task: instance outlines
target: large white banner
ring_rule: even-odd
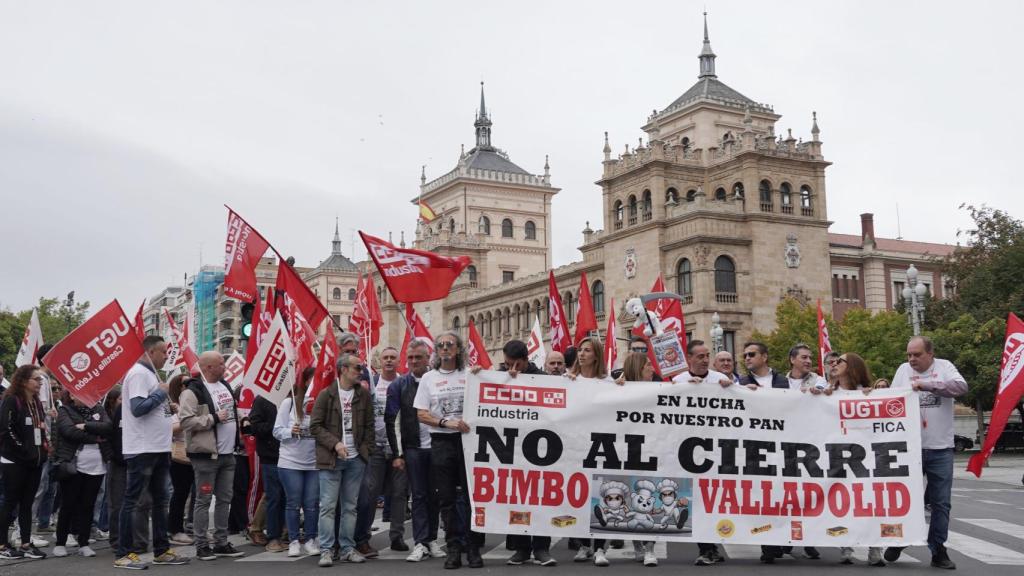
[[[622,387],[606,381],[520,374],[515,380],[501,372],[483,371],[468,378],[464,416],[472,430],[463,438],[472,505],[472,528],[481,532],[579,537],[814,546],[888,546],[923,543],[925,536],[918,402],[913,391],[837,392],[831,396],[806,394],[799,391],[681,383],[628,383]]]

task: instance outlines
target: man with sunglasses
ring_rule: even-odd
[[[463,408],[466,384],[465,350],[461,338],[457,333],[451,331],[441,334],[436,341],[436,358],[432,370],[421,379],[414,402],[420,422],[431,426],[432,465],[431,478],[439,499],[440,510],[448,529],[446,533],[447,553],[445,569],[461,568],[461,553],[465,549],[469,567],[478,568],[484,566],[480,548],[484,542],[484,535],[470,530],[470,507],[468,495],[469,489],[463,455],[462,435],[471,429],[463,419]]]
[[[319,485],[320,501],[318,531],[321,552],[319,566],[328,567],[333,565],[332,550],[336,542],[340,548],[339,560],[356,563],[365,562],[365,557],[356,551],[354,541],[359,493],[367,463],[374,444],[374,407],[369,392],[358,383],[366,367],[355,354],[342,354],[337,363],[338,383],[325,389],[317,396],[311,416],[310,432],[316,439],[316,462],[319,473]],[[340,499],[340,525],[336,533],[335,518]]]
[[[776,388],[789,389],[789,382],[785,375],[777,373],[768,363],[769,353],[767,345],[761,342],[752,341],[745,344],[743,357],[748,374],[741,379],[740,384],[752,389],[761,388]]]

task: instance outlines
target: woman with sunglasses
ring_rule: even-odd
[[[39,398],[40,387],[46,380],[41,369],[33,365],[23,365],[16,370],[0,404],[0,462],[4,483],[4,500],[0,510],[0,523],[2,523],[0,557],[13,559],[22,558],[42,559],[47,556],[32,544],[32,504],[40,482],[42,470],[49,453],[44,407]],[[18,508],[18,526],[20,530],[22,544],[20,548],[13,548],[9,541],[9,531],[12,511]]]
[[[854,353],[843,353],[833,363],[830,370],[833,393],[848,394],[853,391],[860,391],[867,396],[873,388],[874,380],[868,367],[862,358]],[[868,555],[868,565],[880,567],[886,565],[882,557],[882,547],[870,547]],[[840,547],[841,564],[853,564],[853,547]]]

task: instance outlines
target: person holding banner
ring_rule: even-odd
[[[167,384],[161,382],[155,369],[164,365],[167,354],[167,344],[161,336],[146,336],[142,343],[145,352],[124,377],[122,396],[122,448],[127,467],[125,492],[119,516],[119,529],[114,567],[137,570],[146,568],[134,551],[135,517],[143,492],[147,491],[151,495],[152,536],[155,564],[188,564],[188,559],[177,555],[170,549],[167,531],[167,516],[169,473],[169,452],[172,442],[171,408],[168,403]]]
[[[544,370],[547,374],[554,375],[563,375],[566,371],[566,360],[562,352],[552,351],[546,355],[544,363]]]
[[[446,553],[437,541],[439,519],[438,500],[432,496],[430,475],[431,465],[431,438],[430,427],[420,422],[414,404],[421,378],[427,373],[430,356],[430,344],[416,337],[409,344],[406,351],[406,358],[409,372],[395,380],[387,390],[388,402],[385,414],[385,422],[388,441],[395,458],[392,465],[405,471],[412,498],[412,518],[414,546],[406,561],[419,562],[426,558],[445,558]]]
[[[752,389],[762,388],[779,388],[788,389],[790,385],[786,377],[776,372],[769,364],[769,351],[767,345],[761,342],[751,341],[744,344],[744,361],[748,374],[740,379],[740,384]]]
[[[27,363],[16,370],[0,404],[0,462],[4,483],[4,499],[0,511],[0,520],[2,524],[0,557],[7,559],[31,558],[41,559],[47,556],[32,543],[32,505],[49,449],[43,405],[39,398],[40,386],[46,379],[39,367]],[[20,548],[13,548],[8,537],[13,513],[16,507],[18,511],[17,516],[22,542]]]
[[[925,501],[931,508],[931,518],[927,542],[932,555],[931,566],[946,569],[955,569],[955,564],[949,557],[944,544],[948,536],[948,532],[953,474],[954,430],[954,399],[967,391],[968,385],[955,366],[947,360],[935,358],[932,340],[922,336],[915,336],[908,342],[906,351],[908,361],[899,367],[892,381],[891,388],[912,388],[919,393],[921,412],[922,456],[923,470],[927,478]],[[899,558],[903,548],[891,547],[885,550],[885,560],[892,562]]]
[[[339,559],[355,563],[365,562],[365,557],[355,550],[354,540],[359,492],[366,466],[374,441],[373,403],[369,393],[358,382],[366,368],[356,354],[342,354],[337,362],[338,384],[326,387],[316,398],[311,417],[310,430],[316,440],[316,458],[320,501],[318,531],[320,550],[319,567],[333,566],[333,550],[337,544]],[[337,528],[335,520],[340,501],[340,522]]]
[[[436,358],[431,371],[425,374],[421,380],[413,405],[417,409],[419,421],[431,427],[431,475],[433,487],[446,528],[447,557],[444,568],[455,569],[462,567],[461,554],[466,551],[468,567],[477,568],[484,566],[480,548],[484,542],[484,535],[470,529],[469,487],[463,454],[462,435],[471,429],[463,419],[463,408],[466,383],[465,349],[461,338],[454,330],[441,334],[436,341]]]
[[[65,392],[57,416],[53,463],[59,483],[61,502],[58,518],[55,545],[52,553],[58,557],[67,556],[66,544],[69,533],[73,530],[79,546],[79,554],[84,557],[92,557],[96,554],[89,545],[94,510],[99,492],[103,482],[111,452],[108,439],[114,432],[112,425],[101,405],[89,406]]]
[[[712,368],[717,371],[732,377],[734,384],[739,384],[741,379],[739,375],[735,370],[735,361],[732,353],[726,350],[722,350],[715,355],[712,364]]]
[[[621,385],[625,382],[655,382],[656,373],[648,355],[646,347],[642,350],[634,350],[631,342],[631,351],[624,361],[621,378],[615,381]],[[635,559],[647,567],[653,567],[659,564],[654,550],[655,541],[646,541],[634,540],[633,543]],[[673,487],[670,502],[674,504],[676,500]]]
[[[841,390],[849,391],[860,390],[866,395],[871,393],[873,380],[870,370],[862,358],[853,352],[840,355],[832,370],[833,378],[833,392]],[[871,566],[881,567],[886,565],[882,557],[882,547],[869,547],[868,562]],[[840,547],[841,559],[841,564],[853,564],[853,547]]]
[[[821,394],[829,385],[824,378],[813,371],[813,360],[811,348],[804,343],[799,343],[790,348],[789,355],[790,371],[786,374],[790,389],[798,390],[815,394]]]
[[[284,400],[277,411],[273,429],[274,436],[279,442],[277,472],[284,490],[285,502],[285,520],[290,541],[288,548],[288,557],[298,557],[304,554],[310,556],[318,554],[320,549],[316,536],[319,511],[319,492],[316,462],[316,442],[310,430],[310,417],[315,399],[306,395],[306,389],[315,372],[315,368],[307,367],[293,389],[292,394]],[[306,538],[305,542],[300,541],[300,509],[303,517],[302,533]],[[301,408],[295,409],[295,397],[304,399]]]

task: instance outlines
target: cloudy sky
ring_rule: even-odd
[[[205,263],[222,262],[226,203],[232,205],[284,252],[311,266],[328,256],[335,216],[340,217],[346,255],[357,228],[379,235],[412,235],[421,164],[431,179],[453,168],[462,143],[471,147],[480,80],[485,80],[495,142],[525,169],[538,174],[548,153],[554,184],[563,190],[553,201],[556,264],[575,261],[585,222],[599,223],[602,134],[608,130],[615,150],[636,142],[649,111],[665,107],[697,80],[703,2],[558,2],[76,1],[54,2],[0,0],[0,253],[3,263],[0,306],[18,309],[71,290],[98,305],[117,296],[129,308]],[[1013,2],[708,2],[710,31],[720,79],[754,100],[769,103],[782,115],[777,132],[808,138],[812,110],[817,110],[826,158],[834,163],[827,175],[828,210],[834,232],[858,233],[860,212],[874,212],[878,236],[896,237],[898,201],[904,238],[955,243],[957,230],[969,224],[960,203],[988,204],[1024,217],[1024,197],[1016,180],[1024,121],[1019,30],[1024,4]]]

